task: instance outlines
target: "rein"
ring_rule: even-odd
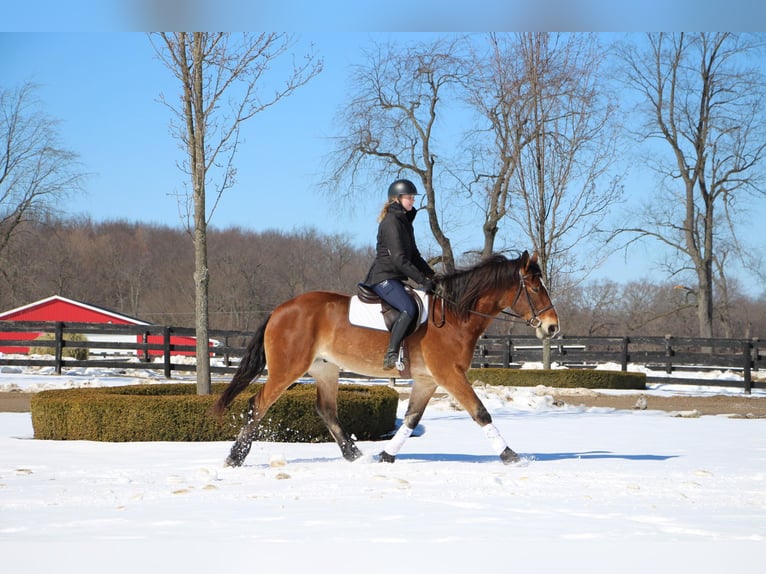
[[[503,310],[497,315],[492,315],[469,309],[468,313],[486,318],[499,320],[509,322],[522,322],[535,329],[541,326],[542,322],[539,316],[555,307],[552,303],[540,310],[536,310],[533,303],[526,284],[524,275],[520,273],[519,288],[510,307],[510,311]],[[520,315],[513,311],[513,308],[521,296],[522,292],[525,294],[529,306],[532,312],[533,317],[525,321]],[[447,301],[455,305],[455,301],[447,300],[447,298],[435,291],[434,296],[441,300],[441,321],[437,323],[435,313],[432,313],[432,323],[438,328],[443,327],[446,321],[445,305]],[[498,316],[501,314],[507,317]]]

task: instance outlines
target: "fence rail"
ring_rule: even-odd
[[[173,361],[173,356],[196,353],[196,345],[174,343],[177,337],[194,338],[196,333],[194,328],[146,325],[125,325],[66,322],[20,322],[1,321],[0,326],[0,347],[46,347],[51,349],[52,358],[38,358],[16,359],[0,356],[0,365],[35,366],[54,366],[56,374],[61,374],[63,367],[83,367],[126,368],[132,365],[126,361],[131,357],[137,357],[144,368],[163,370],[165,378],[171,378],[172,371],[195,371],[197,366]],[[209,338],[215,343],[210,346],[211,359],[218,359],[219,366],[211,366],[211,373],[233,373],[236,369],[234,358],[242,356],[251,333],[239,331],[221,330],[209,330]],[[75,359],[65,356],[65,349],[88,349],[89,355],[96,351],[109,351],[101,358]],[[22,338],[16,339],[7,338],[14,333],[53,334],[52,340]],[[70,335],[83,335],[87,338],[98,336],[99,340],[70,340]],[[162,358],[161,362],[154,361],[153,357]],[[124,338],[132,337],[131,341]]]
[[[749,394],[753,386],[752,371],[766,367],[766,351],[758,338],[749,339],[697,338],[666,336],[662,337],[569,337],[551,340],[551,360],[569,368],[586,368],[605,363],[617,363],[624,372],[629,363],[638,364],[670,374],[674,371],[693,370],[727,369],[742,373],[745,391]],[[540,362],[542,343],[533,337],[499,336],[484,335],[479,339],[474,354],[472,367],[486,367],[517,368],[525,362]]]
[[[196,371],[196,365],[173,361],[174,355],[195,353],[195,345],[178,343],[179,338],[194,338],[194,328],[148,325],[126,325],[62,322],[20,322],[0,321],[0,347],[49,347],[53,356],[19,359],[0,354],[0,365],[37,366],[53,366],[59,375],[65,367],[129,368],[136,363],[128,363],[128,358],[137,357],[142,368],[162,370],[166,378],[171,378],[173,371]],[[758,338],[740,339],[667,337],[569,337],[553,340],[551,346],[551,360],[571,368],[584,368],[606,363],[616,363],[625,371],[630,362],[669,373],[682,370],[729,369],[742,373],[745,392],[750,393],[753,386],[752,371],[766,368],[766,351]],[[526,362],[540,362],[542,354],[541,342],[533,337],[484,335],[478,341],[471,364],[475,368],[488,367],[517,368]],[[233,373],[252,333],[228,330],[210,330],[210,355],[215,364],[210,367],[213,373]],[[89,359],[79,360],[65,356],[65,349],[88,348]],[[29,339],[32,334],[53,334],[52,340]],[[74,334],[84,335],[87,340],[79,341],[67,338]]]

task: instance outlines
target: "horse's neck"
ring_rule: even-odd
[[[499,314],[504,307],[501,303],[501,297],[497,295],[486,295],[479,298],[475,306],[476,310],[483,315],[487,316],[487,322],[491,322],[492,319]]]
[[[477,338],[485,331],[495,317],[499,314],[503,307],[495,297],[482,297],[477,302],[474,308],[474,312],[469,314],[466,320],[465,330],[476,335]]]

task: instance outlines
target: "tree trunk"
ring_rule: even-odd
[[[194,275],[195,289],[196,331],[196,367],[197,395],[207,395],[211,393],[211,380],[210,371],[208,326],[209,322],[208,299],[209,274],[207,264],[207,248],[206,233],[204,229],[196,229],[195,234],[195,271]]]
[[[194,123],[190,132],[189,142],[193,150],[191,161],[194,205],[195,293],[196,327],[196,361],[197,395],[207,395],[211,393],[211,385],[208,328],[209,324],[208,297],[209,277],[206,228],[207,222],[205,197],[206,193],[205,181],[207,172],[206,165],[205,142],[206,124],[204,112],[203,59],[203,51],[204,41],[201,33],[195,33],[193,41],[193,72],[191,80],[193,84],[191,99],[195,102],[192,107]]]
[[[699,287],[697,301],[697,310],[699,325],[699,336],[703,338],[713,338],[713,302],[712,271],[710,261],[706,261],[702,266],[698,268],[698,275]]]

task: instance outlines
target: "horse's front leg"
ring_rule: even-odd
[[[432,379],[415,378],[412,389],[406,412],[402,423],[379,456],[379,461],[384,462],[393,463],[397,454],[417,426],[423,415],[427,405],[434,393],[437,385]]]
[[[492,449],[506,465],[520,461],[520,456],[508,446],[493,423],[491,416],[475,392],[473,388],[462,373],[452,372],[445,374],[444,378],[440,380],[442,387],[447,391],[459,402],[482,429],[489,442]]]
[[[481,427],[490,443],[492,450],[500,457],[504,464],[511,464],[520,461],[520,456],[508,446],[496,427],[492,422],[491,416],[481,402],[476,396],[478,403],[477,415],[473,418]]]

